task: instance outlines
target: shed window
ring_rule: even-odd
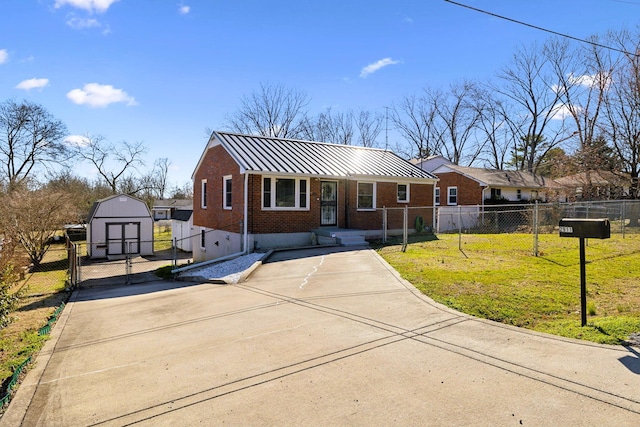
[[[358,200],[358,204],[357,208],[360,210],[371,210],[375,209],[375,183],[371,182],[358,182],[357,188],[358,192],[357,198]]]

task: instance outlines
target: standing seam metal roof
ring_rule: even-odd
[[[355,176],[388,177],[398,177],[412,179],[438,179],[435,175],[421,169],[388,150],[334,144],[319,142],[246,135],[223,132],[214,132],[213,136],[222,144],[243,169],[249,172],[275,173],[341,177]]]

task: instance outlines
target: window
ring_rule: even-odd
[[[375,183],[369,182],[358,182],[357,191],[358,189],[357,200],[358,205],[356,209],[363,210],[371,210],[375,209]]]
[[[435,189],[435,205],[440,205],[440,189],[441,188],[437,187]]]
[[[306,210],[308,207],[309,194],[308,189],[309,186],[307,178],[289,178],[263,177],[263,184],[262,192],[263,200],[263,209],[281,209],[292,210],[301,209]]]
[[[517,193],[516,196],[517,200],[522,200],[522,191],[521,189],[517,189]]]
[[[207,207],[207,181],[208,180],[205,179],[201,180],[201,208],[206,209]]]
[[[408,203],[409,201],[409,184],[398,184],[397,187],[397,201],[400,203]]]
[[[232,176],[228,175],[223,177],[223,209],[232,209]]]
[[[450,205],[457,205],[457,187],[448,187],[448,199],[447,204]]]
[[[499,188],[491,188],[491,199],[495,200],[501,198],[501,189]]]
[[[306,202],[307,200],[307,181],[305,180],[300,180],[300,188],[299,195],[298,200],[299,198],[299,207],[302,208],[306,208],[307,206]]]
[[[205,230],[201,230],[200,243],[200,247],[202,248],[206,248],[206,242],[205,238],[206,234]]]

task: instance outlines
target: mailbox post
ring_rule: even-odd
[[[610,223],[608,219],[589,219],[563,218],[559,224],[559,233],[560,237],[574,237],[579,238],[580,248],[581,310],[581,326],[586,326],[586,269],[585,246],[585,238],[607,239],[610,238]]]

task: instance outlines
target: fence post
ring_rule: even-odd
[[[536,258],[537,257],[539,253],[538,248],[539,238],[538,240],[539,224],[539,205],[537,200],[536,199],[534,206],[533,225],[534,243],[533,250],[533,254]]]
[[[626,211],[625,206],[626,208],[625,200],[622,201],[621,218],[621,228],[622,238],[625,238],[625,231],[626,215]]]
[[[173,238],[172,247],[172,266],[175,267],[177,266],[177,238],[175,237]]]
[[[383,234],[382,239],[383,237],[383,243],[386,243],[388,238],[387,227],[388,229],[388,212],[386,206],[383,206],[383,221],[382,226],[383,230]]]
[[[403,213],[403,239],[402,252],[405,252],[408,242],[408,207],[409,206],[405,205]]]
[[[462,206],[458,205],[458,222],[459,242],[459,250],[462,251]]]

